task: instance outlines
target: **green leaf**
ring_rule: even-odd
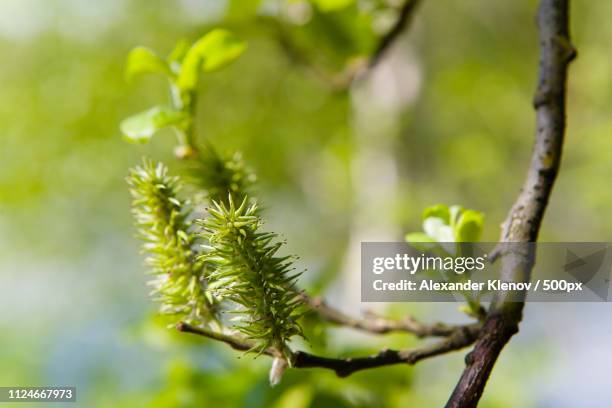
[[[232,62],[242,54],[246,48],[246,43],[227,30],[220,29],[216,29],[211,31],[198,40],[189,50],[185,56],[177,82],[178,87],[184,91],[194,90],[197,85],[200,69],[206,72],[215,71],[227,65]]]
[[[183,126],[189,121],[189,117],[185,112],[179,111],[169,107],[161,106],[157,106],[148,110],[132,116],[121,122],[120,128],[126,139],[131,142],[138,143],[147,143],[155,133],[162,128],[168,126]]]
[[[465,210],[461,215],[454,229],[455,238],[457,242],[475,242],[479,240],[481,235],[484,221],[484,215],[480,212],[472,210]]]
[[[355,0],[310,0],[323,12],[330,12],[342,9],[347,7],[355,2]]]
[[[160,73],[164,75],[171,76],[172,74],[168,65],[165,61],[158,56],[155,52],[148,48],[144,47],[135,47],[128,55],[125,73],[127,79],[130,80],[138,75],[148,73]]]
[[[450,221],[450,213],[449,208],[445,205],[441,204],[437,204],[426,208],[423,213],[423,220],[426,220],[427,218],[434,217],[442,219],[443,223],[448,225],[450,224],[449,219]]]

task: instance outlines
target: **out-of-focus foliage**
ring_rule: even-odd
[[[266,204],[267,229],[281,232],[287,239],[287,252],[301,254],[297,269],[309,269],[300,279],[312,292],[326,293],[347,311],[358,313],[359,305],[341,302],[342,296],[359,291],[349,278],[357,274],[345,260],[366,226],[394,225],[371,239],[401,240],[404,232],[421,229],[420,210],[436,202],[459,202],[488,214],[481,238],[495,241],[503,218],[521,184],[528,160],[535,123],[531,107],[538,58],[534,0],[507,2],[424,1],[408,33],[369,80],[344,93],[331,90],[322,79],[372,52],[381,34],[397,16],[395,1],[359,1],[329,10],[305,1],[145,1],[5,0],[0,7],[0,47],[5,63],[0,66],[0,142],[0,255],[0,353],[2,385],[76,384],[81,407],[299,406],[442,406],[463,365],[461,353],[414,367],[393,367],[340,379],[320,370],[288,370],[278,387],[270,389],[266,376],[270,361],[255,360],[165,328],[167,321],[145,320],[156,311],[148,301],[128,207],[130,199],[124,184],[125,172],[145,155],[166,162],[174,174],[183,166],[173,160],[171,130],[165,129],[150,143],[127,148],[119,136],[118,123],[125,117],[166,100],[166,78],[151,74],[129,83],[124,79],[125,57],[133,47],[144,43],[161,56],[169,55],[174,70],[190,45],[216,25],[231,30],[250,44],[238,61],[221,71],[202,74],[198,90],[197,135],[214,143],[225,158],[238,148],[259,177],[258,194]],[[542,229],[543,240],[607,240],[612,232],[612,219],[605,216],[612,202],[606,174],[612,173],[611,75],[609,56],[612,50],[611,2],[572,1],[572,31],[580,55],[571,68],[568,111],[569,127],[563,165]],[[520,337],[504,353],[483,400],[482,407],[553,405],[577,406],[589,395],[571,405],[577,389],[592,389],[599,375],[588,376],[589,387],[564,386],[548,373],[577,373],[575,357],[583,370],[605,372],[601,358],[586,358],[586,350],[605,351],[600,339],[608,311],[592,307],[588,320],[574,304],[562,323],[544,313],[530,326],[528,317]],[[406,347],[416,343],[407,337],[372,338],[333,329],[323,334],[315,316],[303,329],[322,342],[303,345],[331,355],[365,354],[382,347]],[[400,317],[409,310],[424,320],[456,317],[454,306],[394,305],[388,313]],[[581,338],[567,336],[568,320],[574,320]],[[535,387],[536,379],[550,378],[548,392]],[[575,348],[587,337],[590,347]]]

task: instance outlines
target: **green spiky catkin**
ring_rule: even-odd
[[[216,301],[207,290],[203,264],[197,261],[197,255],[193,249],[196,237],[190,230],[189,211],[189,203],[180,199],[178,195],[181,186],[178,178],[169,176],[167,168],[163,164],[145,160],[143,164],[131,170],[127,179],[133,199],[132,210],[139,236],[144,242],[142,249],[148,255],[145,262],[154,277],[150,283],[153,287],[153,294],[161,304],[160,309],[162,313],[172,315],[184,321],[200,325],[216,321]]]
[[[237,202],[241,202],[247,195],[254,183],[256,178],[254,174],[247,168],[240,152],[235,152],[231,154],[222,154],[218,152],[210,144],[206,144],[201,150],[199,155],[192,160],[190,164],[190,181],[206,193],[206,197],[209,202],[221,202],[229,206],[228,198],[230,194]]]
[[[257,215],[257,205],[248,203],[248,197],[244,197],[240,205],[236,207],[233,197],[228,195],[228,204],[214,202],[213,207],[208,210],[210,216],[199,223],[203,228],[203,238],[208,243],[202,256],[203,262],[212,264],[213,270],[209,278],[218,295],[237,303],[239,307],[235,312],[239,314],[239,318],[235,328],[257,343],[253,350],[260,353],[270,347],[274,348],[283,353],[290,363],[290,353],[287,343],[293,335],[303,336],[302,329],[297,323],[301,302],[293,285],[299,274],[291,274],[293,256],[280,257],[275,255],[283,244],[276,241],[276,234],[259,232],[262,221]]]

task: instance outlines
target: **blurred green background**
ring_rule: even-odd
[[[166,161],[175,172],[181,171],[171,152],[174,141],[170,133],[162,133],[146,146],[126,145],[118,134],[118,121],[167,98],[163,79],[151,76],[127,84],[123,72],[125,56],[134,45],[147,45],[165,55],[181,37],[194,40],[212,27],[228,27],[249,43],[248,51],[228,69],[205,76],[200,88],[198,132],[223,149],[240,149],[258,176],[258,193],[265,205],[268,228],[285,236],[288,252],[301,255],[302,286],[325,295],[331,303],[347,311],[359,312],[359,242],[366,240],[400,240],[405,232],[419,229],[421,208],[434,203],[458,203],[487,213],[485,240],[497,240],[498,228],[520,187],[528,161],[535,126],[531,102],[537,68],[536,1],[424,1],[411,25],[377,67],[344,91],[331,88],[321,77],[339,71],[356,58],[368,54],[396,16],[397,1],[319,1],[126,0],[0,0],[0,12],[0,333],[0,385],[76,385],[79,407],[436,407],[444,404],[462,369],[463,352],[409,366],[362,372],[343,380],[318,370],[289,371],[279,386],[270,389],[267,380],[268,359],[240,355],[215,344],[167,330],[155,316],[156,306],[150,302],[129,212],[129,195],[123,178],[143,155]],[[543,241],[609,241],[612,231],[610,175],[612,171],[612,69],[612,2],[572,1],[572,32],[580,56],[570,69],[569,126],[562,170],[541,232]],[[504,352],[484,395],[481,407],[607,407],[611,356],[612,309],[608,304],[528,304],[521,332]],[[383,346],[410,347],[419,341],[404,335],[374,337],[336,328],[320,334],[330,354],[368,353]],[[389,315],[412,313],[424,320],[464,321],[456,305],[404,305],[387,308]]]

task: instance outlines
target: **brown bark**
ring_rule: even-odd
[[[524,243],[536,241],[543,217],[560,164],[566,122],[565,117],[566,82],[568,66],[577,53],[570,42],[569,29],[569,0],[541,0],[538,13],[540,49],[539,79],[533,102],[537,117],[536,138],[528,173],[522,189],[503,225],[501,243]],[[447,408],[461,408],[476,407],[496,361],[503,348],[518,329],[521,320],[524,302],[509,302],[504,293],[494,301],[472,352],[468,354],[464,371],[446,405]],[[501,264],[502,279],[508,281],[529,281],[534,262],[533,246],[502,245],[498,251]]]

